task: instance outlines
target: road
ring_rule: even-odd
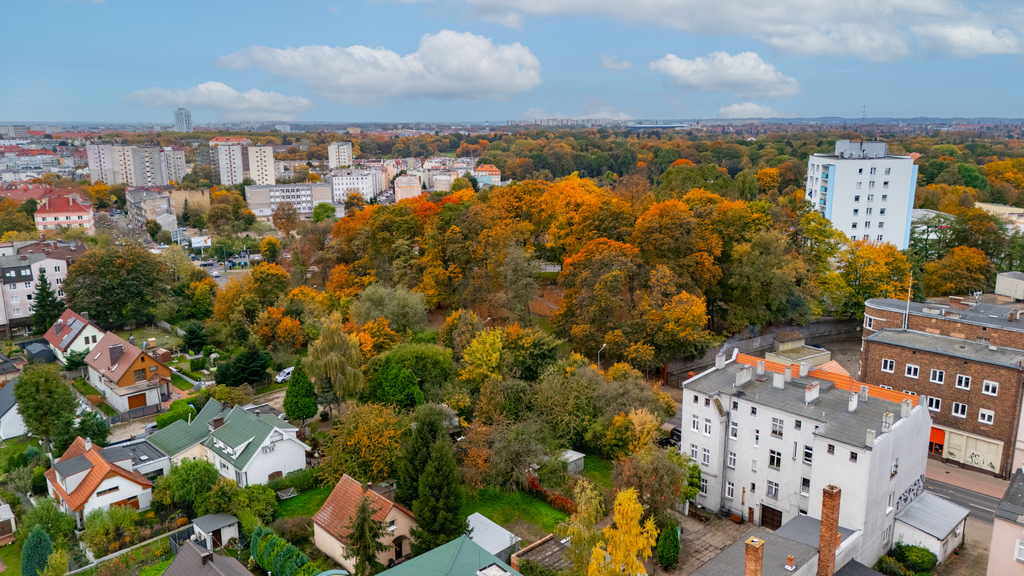
[[[998,498],[972,491],[950,484],[926,478],[925,483],[926,490],[968,509],[971,517],[987,524],[994,524],[994,511],[1000,502]]]

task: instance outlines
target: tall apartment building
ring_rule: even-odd
[[[184,152],[172,150],[168,148],[121,146],[115,146],[107,144],[92,144],[85,146],[91,182],[103,181],[109,185],[120,184],[149,187],[166,186],[170,180],[179,181],[185,174]]]
[[[915,405],[918,398],[863,384],[841,374],[795,365],[789,367],[736,353],[731,361],[719,354],[715,366],[683,383],[681,452],[689,454],[701,468],[701,488],[695,502],[711,511],[726,511],[773,531],[803,515],[824,519],[821,500],[812,497],[833,485],[842,488],[844,504],[838,515],[838,523],[847,531],[843,540],[857,543],[845,555],[871,566],[892,544],[896,514],[923,492],[930,417],[924,405]]]
[[[86,146],[87,160],[89,168],[90,182],[93,183],[100,181],[109,184],[115,184],[115,180],[113,158],[113,147],[109,145],[102,145],[90,144]]]
[[[241,184],[244,179],[243,148],[241,145],[233,144],[221,144],[216,147],[216,151],[218,158],[220,182],[223,185],[230,185]]]
[[[192,132],[193,130],[191,114],[190,110],[183,108],[178,108],[175,113],[175,132]]]
[[[10,139],[24,139],[28,137],[28,130],[27,126],[23,125],[11,125],[6,127],[6,136]]]
[[[912,219],[913,203],[916,187],[918,169],[911,157],[891,155],[885,142],[857,142],[842,140],[836,143],[834,154],[814,154],[808,160],[806,191],[805,198],[814,204],[820,213],[832,222],[833,226],[855,241],[860,239],[890,243],[901,249],[908,248]]]
[[[328,148],[328,154],[329,168],[334,169],[351,166],[353,158],[352,159],[353,146],[351,142],[332,142]]]
[[[348,170],[338,172],[331,177],[334,199],[335,203],[343,203],[350,193],[358,193],[367,200],[375,196],[380,190],[379,185],[380,175],[379,171],[355,171]]]
[[[325,183],[301,183],[264,186],[246,186],[246,198],[249,208],[260,218],[270,218],[281,203],[288,202],[292,203],[301,217],[311,218],[315,206],[321,203],[331,203],[333,198],[332,185]]]
[[[0,244],[0,314],[0,334],[7,338],[29,334],[32,329],[33,299],[40,274],[44,269],[49,284],[60,299],[64,297],[63,284],[70,266],[85,253],[85,247],[81,242],[50,241],[40,240]]]
[[[221,184],[220,177],[220,164],[218,151],[216,147],[205,146],[201,146],[195,149],[196,166],[207,166],[211,168],[210,173],[210,181],[211,185],[217,185]]]
[[[275,172],[275,165],[273,155],[273,147],[267,146],[250,146],[247,150],[249,162],[249,177],[259,186],[268,186],[276,184]]]
[[[161,164],[163,173],[165,180],[164,184],[170,184],[170,182],[180,183],[187,173],[187,169],[185,161],[185,152],[180,150],[175,150],[169,147],[164,147],[161,153]]]
[[[135,186],[153,187],[167,185],[167,180],[163,171],[162,149],[154,147],[131,147],[131,160],[133,168],[134,179],[126,183]]]

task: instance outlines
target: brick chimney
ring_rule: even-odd
[[[116,362],[122,356],[124,349],[121,344],[115,344],[109,346],[109,351],[110,361],[112,364]]]
[[[819,552],[817,576],[834,576],[835,570],[835,556],[840,543],[838,529],[841,494],[841,488],[834,485],[828,485],[823,489],[821,519],[819,542]]]
[[[756,537],[752,536],[745,541],[745,567],[744,576],[761,576],[763,563],[763,547],[764,541]]]

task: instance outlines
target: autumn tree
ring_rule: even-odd
[[[757,172],[755,177],[759,188],[764,194],[778,190],[780,181],[780,173],[778,168],[763,168]]]
[[[298,212],[292,202],[283,202],[278,205],[272,216],[273,225],[283,233],[286,238],[290,237],[292,232],[297,228],[299,221],[299,217]]]
[[[851,317],[862,318],[864,311],[864,302],[872,298],[905,298],[910,284],[910,265],[905,255],[894,246],[887,243],[875,243],[865,240],[857,240],[839,256],[839,275],[846,288],[846,298],[837,311]]]
[[[649,558],[657,539],[658,530],[652,517],[642,522],[643,508],[639,499],[637,489],[633,487],[618,491],[614,504],[614,524],[603,530],[604,542],[594,546],[587,574],[589,576],[618,576],[622,574],[646,574],[643,562]]]
[[[274,236],[268,236],[263,239],[260,245],[260,253],[263,261],[271,263],[276,263],[281,253],[282,247],[280,242]]]
[[[586,576],[593,550],[603,538],[597,523],[604,518],[604,503],[598,490],[587,479],[580,479],[573,489],[573,500],[576,504],[576,512],[570,518],[556,525],[555,532],[559,537],[569,539],[564,554],[570,565],[568,569],[569,576]]]
[[[282,295],[286,293],[290,282],[289,274],[278,264],[262,262],[252,268],[250,289],[259,304],[263,307],[268,307],[274,305]]]
[[[983,251],[977,248],[960,246],[953,249],[942,258],[924,265],[923,288],[926,296],[943,296],[969,293],[977,290],[986,291],[991,289],[995,272],[995,268]]]
[[[129,246],[89,250],[82,254],[69,270],[63,285],[68,307],[79,313],[88,313],[91,321],[106,329],[151,320],[154,304],[166,286],[166,268],[159,257],[138,246]]]
[[[532,404],[534,413],[546,423],[553,435],[568,446],[573,447],[581,446],[586,432],[592,423],[594,416],[594,395],[601,378],[594,368],[580,356],[574,354],[569,358],[551,365],[541,376],[533,388]]]
[[[421,328],[425,325],[427,313],[423,295],[403,288],[387,288],[378,284],[369,285],[351,304],[349,311],[354,322],[361,325],[378,318],[386,318],[391,329],[400,333]]]
[[[811,316],[816,292],[812,277],[807,265],[780,233],[765,230],[754,235],[750,242],[736,245],[733,251],[727,284],[733,295],[730,301],[727,319],[737,329],[751,325],[764,326],[786,319],[802,319]]]
[[[318,339],[309,346],[308,354],[304,361],[304,367],[314,382],[319,396],[324,396],[326,392],[330,392],[334,399],[333,403],[337,404],[343,399],[354,396],[363,389],[363,376],[360,368],[360,354],[359,341],[344,330],[344,319],[340,313],[334,312],[325,320]]]
[[[616,462],[613,472],[613,480],[617,489],[636,488],[645,514],[650,516],[660,525],[665,525],[669,517],[668,512],[673,506],[696,497],[700,487],[698,473],[696,485],[693,484],[692,468],[700,469],[695,462],[673,450],[665,450],[658,448],[650,441],[639,446],[632,444],[630,456]]]
[[[339,419],[326,440],[320,475],[324,482],[333,485],[344,473],[362,482],[377,482],[392,477],[399,457],[401,436],[406,424],[390,407],[372,404],[358,404],[352,406],[345,416]]]
[[[472,390],[478,390],[487,379],[499,376],[500,360],[502,345],[502,331],[492,329],[480,333],[466,348],[459,379]]]

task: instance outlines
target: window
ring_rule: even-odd
[[[852,224],[851,222],[851,228],[855,230],[857,229],[858,225],[858,223],[857,222],[853,222]]]
[[[890,468],[890,477],[891,477],[895,476],[898,472],[899,465],[899,461],[898,457],[893,460],[893,461]]]
[[[886,167],[884,173],[886,175],[890,175],[891,171],[891,167]]]
[[[859,216],[859,209],[854,209],[853,212],[853,216],[855,217]]]
[[[857,236],[855,235],[851,235],[850,239],[852,240],[850,241],[855,241],[857,240]]]
[[[884,529],[883,535],[883,543],[887,544],[890,542],[892,534],[893,526],[889,526]]]
[[[134,370],[134,379],[136,382],[141,381],[145,379],[145,368],[141,369]]]
[[[118,485],[110,488],[102,490],[96,492],[96,496],[102,496],[110,493],[117,492],[119,489]]]
[[[23,276],[29,276],[31,275],[31,271],[28,269],[22,269],[19,273]]]
[[[242,472],[237,470],[236,471],[235,473],[236,477],[236,483],[240,485],[242,484]]]
[[[805,445],[804,447],[803,462],[807,464],[812,464],[813,454],[813,447],[809,445]]]
[[[759,430],[755,430],[754,439],[754,447],[758,447],[759,443],[759,439],[760,433],[759,435]]]
[[[769,468],[780,469],[782,457],[781,453],[775,450],[770,450],[769,459]]]
[[[888,496],[887,507],[887,513],[892,510],[895,499],[895,491],[890,491]]]
[[[702,452],[702,464],[706,465],[710,465],[711,453],[710,449],[704,448]]]
[[[734,439],[738,438],[738,423],[734,421],[730,423],[730,437]]]
[[[774,499],[777,499],[779,494],[779,483],[771,481],[766,481],[767,489],[767,496]]]
[[[854,198],[854,202],[860,202],[860,197],[859,195],[855,195]],[[859,186],[858,187],[859,189]]]
[[[700,494],[705,495],[707,494],[708,488],[708,484],[707,479],[702,477],[701,479],[700,488]]]
[[[691,444],[690,451],[691,458],[696,459],[698,455],[698,449],[697,445],[693,444]]]
[[[1020,562],[1024,562],[1024,542],[1018,541],[1017,542],[1016,552],[1015,556],[1016,560]]]
[[[772,428],[771,433],[773,437],[783,438],[784,422],[782,419],[772,417]]]
[[[941,400],[942,399],[930,396],[928,398],[928,410],[938,412],[941,410]]]
[[[734,497],[735,487],[733,482],[727,482],[726,485],[725,497],[728,499],[733,499]]]
[[[801,484],[801,495],[808,496],[810,492],[810,478],[803,477]]]
[[[870,169],[870,173],[871,175],[875,175],[877,170],[877,168],[873,167],[871,168]]]
[[[800,420],[795,420],[794,425],[794,429],[797,430],[801,430],[802,426],[802,421]]]
[[[858,174],[863,174],[863,168],[859,168],[858,170]]]
[[[886,212],[886,209],[881,207],[879,215],[884,216]]]
[[[694,414],[692,417],[691,426],[691,430],[695,432],[699,432],[700,426],[700,419],[698,415]]]
[[[21,313],[21,309],[19,308],[14,308],[13,311],[13,315],[20,315]]]
[[[698,403],[698,397],[697,395],[693,395],[693,403]]]
[[[827,453],[830,455],[834,455],[835,451],[835,446],[831,444],[828,444],[827,449]]]
[[[394,532],[396,528],[396,520],[391,520],[388,522],[388,526],[387,528],[389,532]]]
[[[878,241],[882,241],[883,240],[883,236],[881,235],[877,235],[876,238]]]
[[[894,360],[888,359],[883,359],[881,369],[883,372],[892,373],[894,372],[895,364]]]
[[[917,379],[919,375],[919,368],[917,365],[907,364],[905,368],[905,376],[911,378]]]
[[[983,388],[982,393],[988,395],[993,396],[997,396],[999,383],[987,380],[983,380]]]
[[[885,194],[884,193],[881,197],[881,201],[884,202],[888,201],[887,200],[887,195]]]
[[[24,284],[24,288],[28,289],[32,287],[31,282],[25,282]]]
[[[994,421],[994,412],[990,410],[984,409],[979,410],[978,422],[985,424],[992,425]]]
[[[732,403],[732,409],[733,411],[737,411],[739,407],[738,404],[738,402],[734,401]]]
[[[884,222],[878,222],[877,224],[877,228],[882,229],[884,228]]]
[[[971,377],[959,374],[957,376],[955,387],[959,389],[968,390],[970,389]]]
[[[862,182],[857,182],[855,188],[857,189],[861,189],[862,187]],[[854,201],[859,201],[859,197],[855,197],[858,199]]]
[[[856,463],[858,459],[858,453],[852,451],[851,450],[849,459],[851,463]]]
[[[756,472],[757,470],[757,462],[756,460],[752,460],[751,467],[752,472]]]
[[[870,207],[866,209],[866,215],[871,215],[873,209]]]
[[[704,406],[708,407],[709,405],[710,407],[710,399],[709,397],[704,399]]]
[[[929,381],[933,383],[939,384],[943,384],[944,380],[944,371],[940,370],[932,369],[930,372],[930,376]]]
[[[869,189],[874,189],[875,187],[875,181],[871,180],[873,181],[869,181]],[[869,202],[871,199],[869,195],[869,197]]]
[[[703,432],[705,436],[711,436],[712,432],[712,423],[710,419],[706,418],[704,420],[704,432]]]
[[[864,328],[869,329],[873,329],[873,318],[868,316],[865,316],[864,324]]]
[[[16,295],[12,295],[11,300],[12,303],[19,303],[20,301],[20,296]]]
[[[727,466],[732,469],[735,469],[736,461],[736,453],[734,452],[729,452],[727,462]]]
[[[888,189],[889,185],[889,181],[883,181],[883,189]]]
[[[918,395],[916,392],[909,390],[904,389],[902,393],[907,394],[912,396],[916,396]]]
[[[871,226],[871,222],[869,221],[865,221],[864,227],[865,229],[869,229]]]
[[[752,416],[756,416],[757,414],[757,410],[756,406],[752,406],[751,409],[750,413]]]
[[[867,197],[867,201],[869,202],[873,201],[874,197],[873,194],[869,194]],[[872,182],[872,188],[874,187]]]
[[[149,369],[150,372],[156,372],[157,370],[157,366],[151,366]]]
[[[962,403],[954,402],[953,405],[952,412],[951,412],[953,416],[961,418],[965,418],[967,411],[967,405]]]

